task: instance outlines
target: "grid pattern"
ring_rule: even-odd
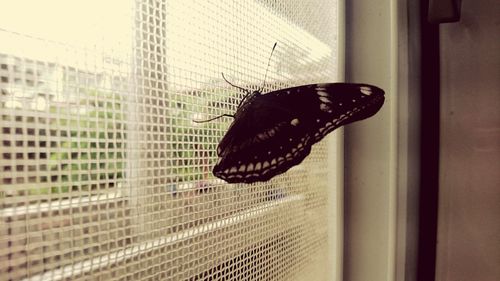
[[[235,84],[252,90],[262,86],[271,47],[278,42],[264,87],[266,91],[309,83],[332,82],[337,75],[336,2],[327,0],[303,1],[144,1],[110,1],[106,7],[99,1],[81,1],[87,4],[78,7],[44,4],[40,9],[67,11],[66,33],[59,37],[45,32],[56,28],[47,27],[35,34],[29,29],[16,29],[16,19],[0,21],[0,62],[0,280],[307,280],[327,280],[329,264],[328,240],[329,194],[337,191],[330,180],[336,170],[331,160],[333,136],[314,146],[310,156],[300,165],[268,182],[252,184],[227,184],[211,175],[217,145],[232,120],[222,119],[201,125],[192,121],[234,112],[242,95],[222,80],[221,71]]]

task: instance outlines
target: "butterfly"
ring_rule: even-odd
[[[263,94],[262,90],[250,91],[234,85],[223,76],[224,80],[231,85],[245,91],[246,95],[241,99],[234,115],[224,114],[208,120],[197,122],[207,122],[223,117],[233,117],[233,121],[217,148],[218,161],[213,168],[213,174],[229,183],[250,183],[269,180],[275,176],[284,173],[292,167],[299,164],[310,154],[312,145],[323,139],[327,134],[344,125],[370,117],[377,113],[384,103],[384,91],[376,86],[366,84],[336,83],[312,84],[282,89]]]

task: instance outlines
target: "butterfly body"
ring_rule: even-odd
[[[240,103],[234,116],[234,120],[227,132],[220,142],[217,149],[218,160],[213,169],[214,175],[230,183],[266,181],[277,175],[285,172],[292,167],[302,162],[310,152],[313,144],[319,141],[330,132],[343,125],[367,118],[375,114],[380,108],[384,101],[384,91],[372,85],[363,84],[333,83],[325,84],[313,84],[283,89],[263,94],[257,90],[247,95]]]

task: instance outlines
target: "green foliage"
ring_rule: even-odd
[[[50,130],[60,133],[57,144],[57,149],[49,155],[49,174],[53,174],[50,179],[54,186],[30,190],[30,194],[66,193],[72,191],[90,191],[105,183],[107,187],[114,187],[117,181],[124,178],[125,159],[126,129],[123,115],[124,109],[123,97],[115,93],[105,93],[93,90],[81,94],[82,99],[75,108],[70,107],[52,106],[49,111],[56,116],[50,123]]]
[[[65,193],[73,191],[91,191],[101,187],[115,187],[118,182],[125,180],[127,131],[125,115],[127,111],[123,98],[120,94],[88,90],[86,93],[81,93],[82,98],[73,109],[59,106],[54,106],[49,109],[56,117],[51,120],[49,130],[55,133],[57,141],[56,148],[47,156],[50,164],[48,173],[54,175],[47,178],[47,182],[54,183],[51,187],[32,189],[29,194],[36,194]],[[226,97],[228,93],[210,93],[211,96],[222,97],[221,101],[216,101],[211,104],[201,97],[202,92],[191,92],[169,93],[166,117],[162,120],[168,124],[160,124],[166,129],[166,142],[154,148],[155,152],[163,155],[166,160],[164,170],[169,176],[171,182],[201,181],[211,177],[211,159],[217,157],[215,153],[217,144],[227,124],[222,120],[201,124],[194,123],[193,118],[208,106],[216,109],[220,107],[219,103]]]

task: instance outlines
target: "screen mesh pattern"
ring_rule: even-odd
[[[310,156],[301,164],[267,182],[251,184],[228,184],[212,175],[211,170],[217,160],[216,147],[232,120],[225,118],[202,124],[193,122],[226,113],[233,114],[243,94],[222,80],[221,72],[234,84],[254,90],[264,86],[264,92],[310,83],[335,82],[337,75],[337,2],[329,0],[301,1],[241,1],[89,0],[85,1],[16,1],[2,6],[0,14],[0,280],[331,280],[328,273],[337,261],[330,254],[332,234],[330,224],[332,196],[335,192],[336,163],[330,159],[336,154],[336,132],[314,147]],[[274,42],[278,44],[272,57],[266,81],[263,77]]]

